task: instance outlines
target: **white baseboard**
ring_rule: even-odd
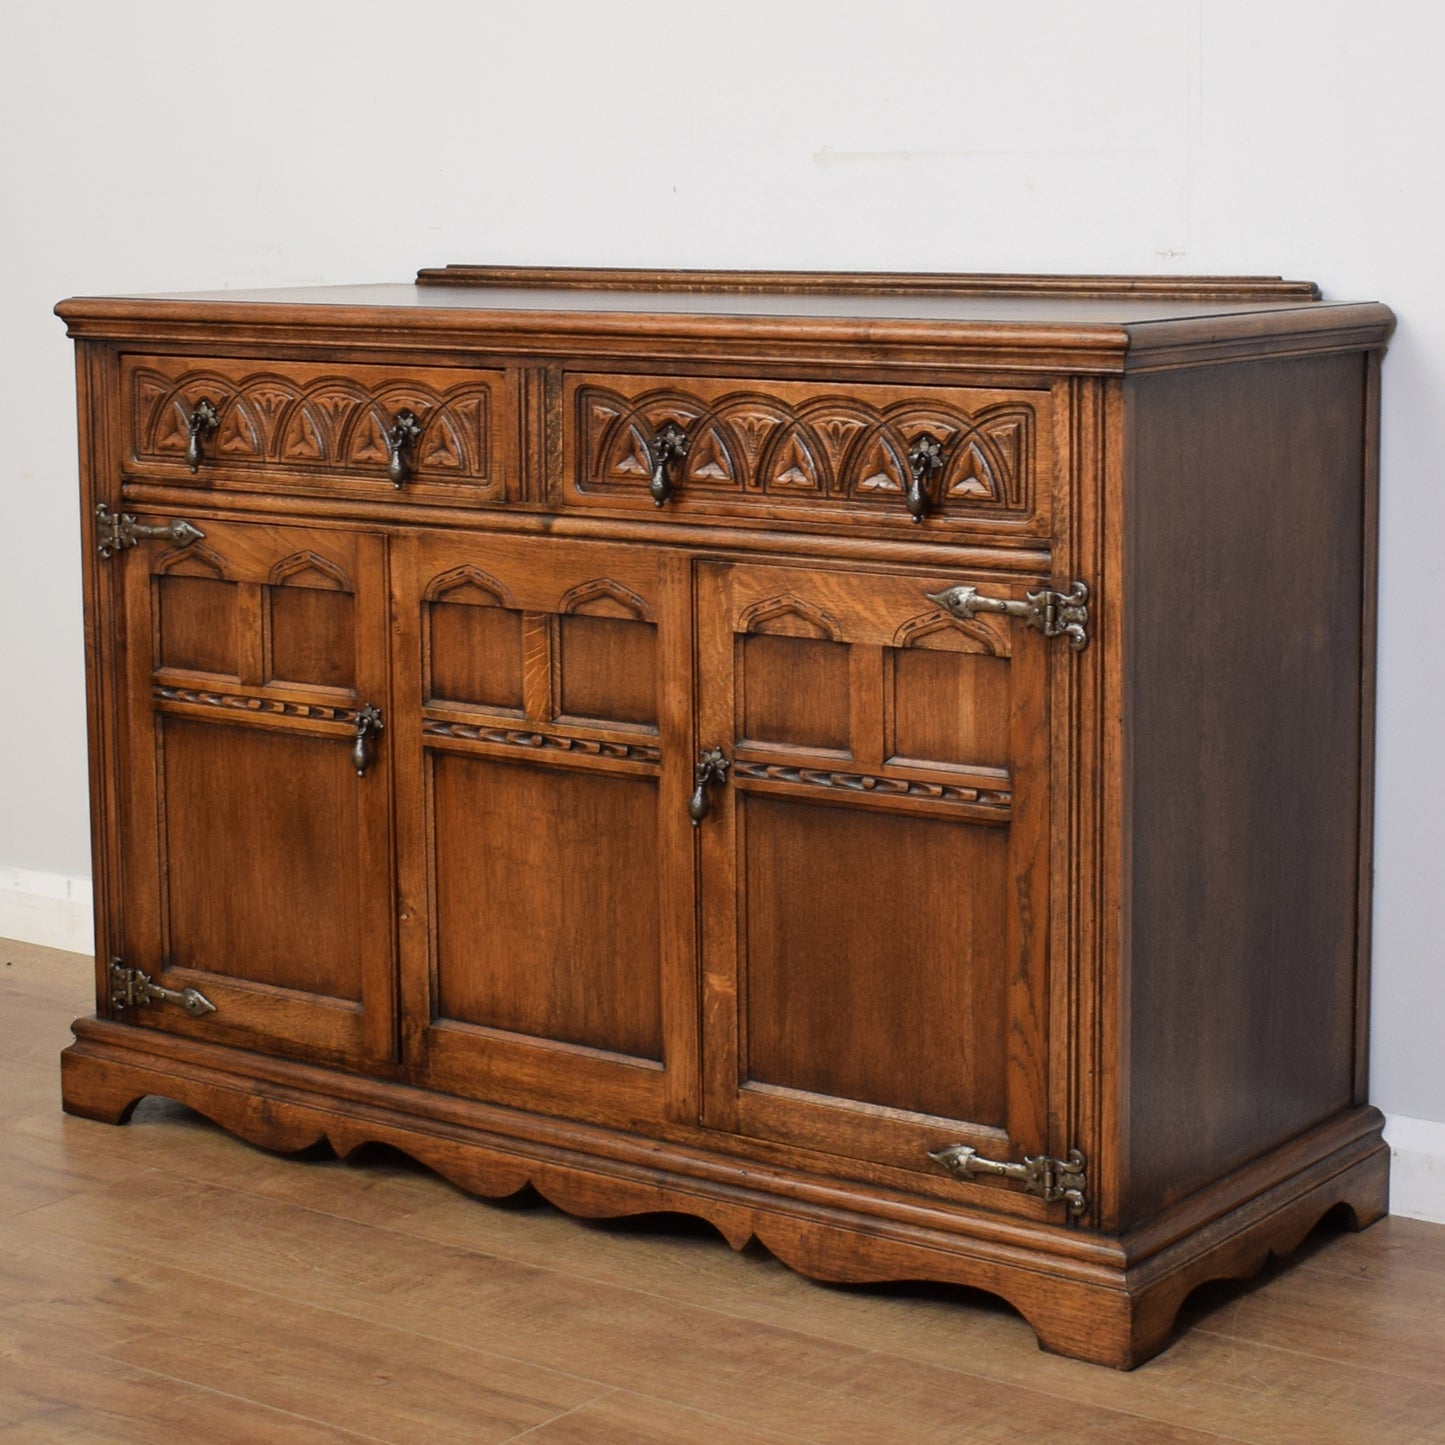
[[[0,937],[87,954],[94,953],[91,880],[79,878],[0,865]]]
[[[91,880],[0,866],[0,936],[84,954],[94,954]],[[1389,1114],[1384,1135],[1392,1150],[1390,1207],[1393,1214],[1445,1224],[1445,1122]]]
[[[1445,1224],[1445,1122],[1387,1114],[1385,1137],[1391,1149],[1390,1210],[1393,1214]]]

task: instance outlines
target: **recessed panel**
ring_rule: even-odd
[[[909,648],[893,651],[893,732],[895,753],[900,757],[949,763],[1006,766],[1009,760],[1009,659],[982,654]]]
[[[743,731],[747,739],[846,751],[849,746],[849,646],[824,639],[774,634],[751,634],[742,639],[742,689],[744,705]]]
[[[163,719],[163,790],[161,801],[169,930],[168,964],[349,1000],[361,998],[357,847],[360,789],[372,782],[356,778],[347,737],[305,736],[241,725],[219,725],[167,717]]]
[[[519,612],[498,606],[440,602],[428,603],[430,634],[430,697],[520,711],[523,706],[522,657],[522,617]]]
[[[569,716],[657,725],[656,626],[643,621],[599,616],[569,615],[559,618],[560,711]]]
[[[271,675],[274,679],[349,689],[355,686],[355,644],[354,599],[349,592],[291,585],[268,587],[270,620]]]
[[[746,1078],[752,1081],[1002,1128],[1004,1123],[1008,1036],[1006,922],[1010,899],[1007,871],[1007,829],[744,794],[741,810],[746,922]]]
[[[221,674],[230,677],[238,676],[237,615],[237,584],[216,578],[164,575],[155,581],[159,623],[159,659],[161,666]]]
[[[553,769],[439,753],[432,760],[435,854],[437,1004],[441,1017],[651,1059],[661,1059],[658,854],[655,780],[565,767]]]

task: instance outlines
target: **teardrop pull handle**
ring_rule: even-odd
[[[413,466],[413,451],[422,434],[422,427],[413,411],[404,408],[394,414],[392,425],[384,435],[388,451],[388,476],[395,487],[399,488],[411,478]]]
[[[730,762],[719,747],[714,747],[700,751],[694,775],[695,787],[688,803],[688,813],[695,828],[711,813],[712,801],[710,790],[712,786],[726,784]]]
[[[355,721],[355,736],[351,751],[351,758],[358,777],[364,777],[369,768],[375,760],[375,737],[385,729],[381,710],[373,704],[366,704],[359,709]]]
[[[934,479],[944,466],[942,441],[926,430],[916,437],[907,454],[910,476],[905,498],[907,507],[915,523],[921,523],[934,507],[933,486]]]
[[[686,458],[689,447],[689,439],[685,430],[674,421],[667,421],[656,432],[648,449],[651,463],[651,478],[648,489],[656,506],[661,507],[673,496],[677,488],[672,478],[673,464]]]
[[[208,398],[201,398],[189,413],[186,420],[188,437],[186,451],[186,461],[191,473],[197,472],[203,459],[203,442],[215,433],[219,426],[219,415],[214,405]]]

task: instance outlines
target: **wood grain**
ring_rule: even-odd
[[[1130,505],[1137,530],[1134,629],[1132,831],[1138,839],[1170,838],[1170,847],[1139,847],[1133,869],[1131,1207],[1136,1220],[1350,1104],[1355,1090],[1360,678],[1367,641],[1361,634],[1364,367],[1360,357],[1213,368],[1204,384],[1178,374],[1135,382]],[[1306,375],[1312,381],[1308,405],[1295,388]]]

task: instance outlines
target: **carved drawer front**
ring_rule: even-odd
[[[168,481],[239,489],[319,491],[354,497],[359,487],[379,497],[401,493],[416,501],[505,502],[511,492],[519,455],[517,398],[512,376],[503,369],[414,367],[128,355],[121,360],[127,467]]]
[[[1051,393],[1047,390],[897,386],[685,377],[677,378],[598,374],[569,377],[564,394],[564,503],[669,514],[690,520],[750,519],[764,503],[770,517],[798,521],[842,521],[886,528],[1046,532],[1053,460]]]

